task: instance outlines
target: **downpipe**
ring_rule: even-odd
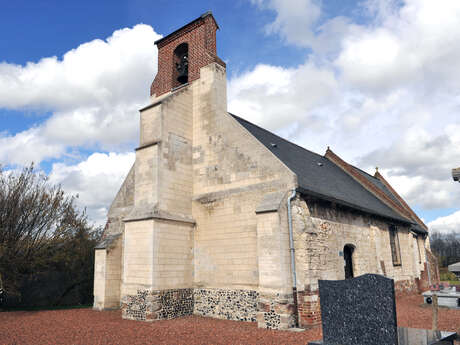
[[[424,244],[425,254],[425,259],[427,266],[428,281],[430,290],[431,290],[432,284],[431,273],[430,269],[431,265],[430,264],[430,260],[429,260],[427,251],[426,244]],[[428,236],[427,237],[428,242],[430,240]]]
[[[295,327],[299,327],[298,312],[297,287],[296,284],[296,276],[295,255],[295,251],[293,237],[292,217],[291,206],[291,201],[295,198],[296,194],[296,190],[293,188],[292,193],[287,199],[288,221],[289,237],[290,249],[291,267],[292,277],[292,286],[294,303]]]

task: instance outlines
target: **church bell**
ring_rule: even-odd
[[[181,83],[182,84],[184,84],[188,82],[188,53],[186,52],[179,56],[179,61],[176,65],[176,70],[177,68],[178,74],[177,81]]]

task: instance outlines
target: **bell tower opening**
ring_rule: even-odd
[[[183,43],[178,45],[174,51],[173,57],[174,61],[173,84],[175,87],[188,83],[188,43]]]

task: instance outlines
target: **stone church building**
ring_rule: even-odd
[[[377,170],[373,176],[349,164],[328,148],[322,156],[294,144],[227,111],[226,65],[216,54],[216,32],[218,25],[209,12],[154,43],[158,46],[158,72],[151,87],[151,103],[140,110],[140,140],[135,161],[110,208],[104,238],[95,251],[94,309],[122,308],[123,318],[148,321],[173,318],[192,314],[225,319],[258,322],[259,327],[283,329],[298,325],[306,327],[320,323],[318,279],[338,280],[368,273],[377,273],[394,279],[397,291],[417,291],[428,285],[428,278],[435,279],[426,226]]]

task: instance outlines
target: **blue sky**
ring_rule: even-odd
[[[0,164],[13,169],[34,160],[53,182],[61,183],[66,190],[80,195],[80,204],[87,207],[90,218],[99,224],[103,223],[109,204],[132,163],[138,136],[138,109],[148,103],[149,86],[156,72],[156,50],[152,41],[175,30],[208,10],[212,11],[221,29],[218,33],[218,55],[227,62],[229,110],[322,155],[328,145],[343,158],[371,173],[376,166],[435,231],[460,231],[460,186],[450,179],[450,169],[460,165],[460,82],[460,29],[457,24],[460,6],[455,0],[436,3],[429,0],[378,0],[356,1],[322,0],[152,1],[137,0],[92,2],[32,1],[1,2],[0,26]]]

